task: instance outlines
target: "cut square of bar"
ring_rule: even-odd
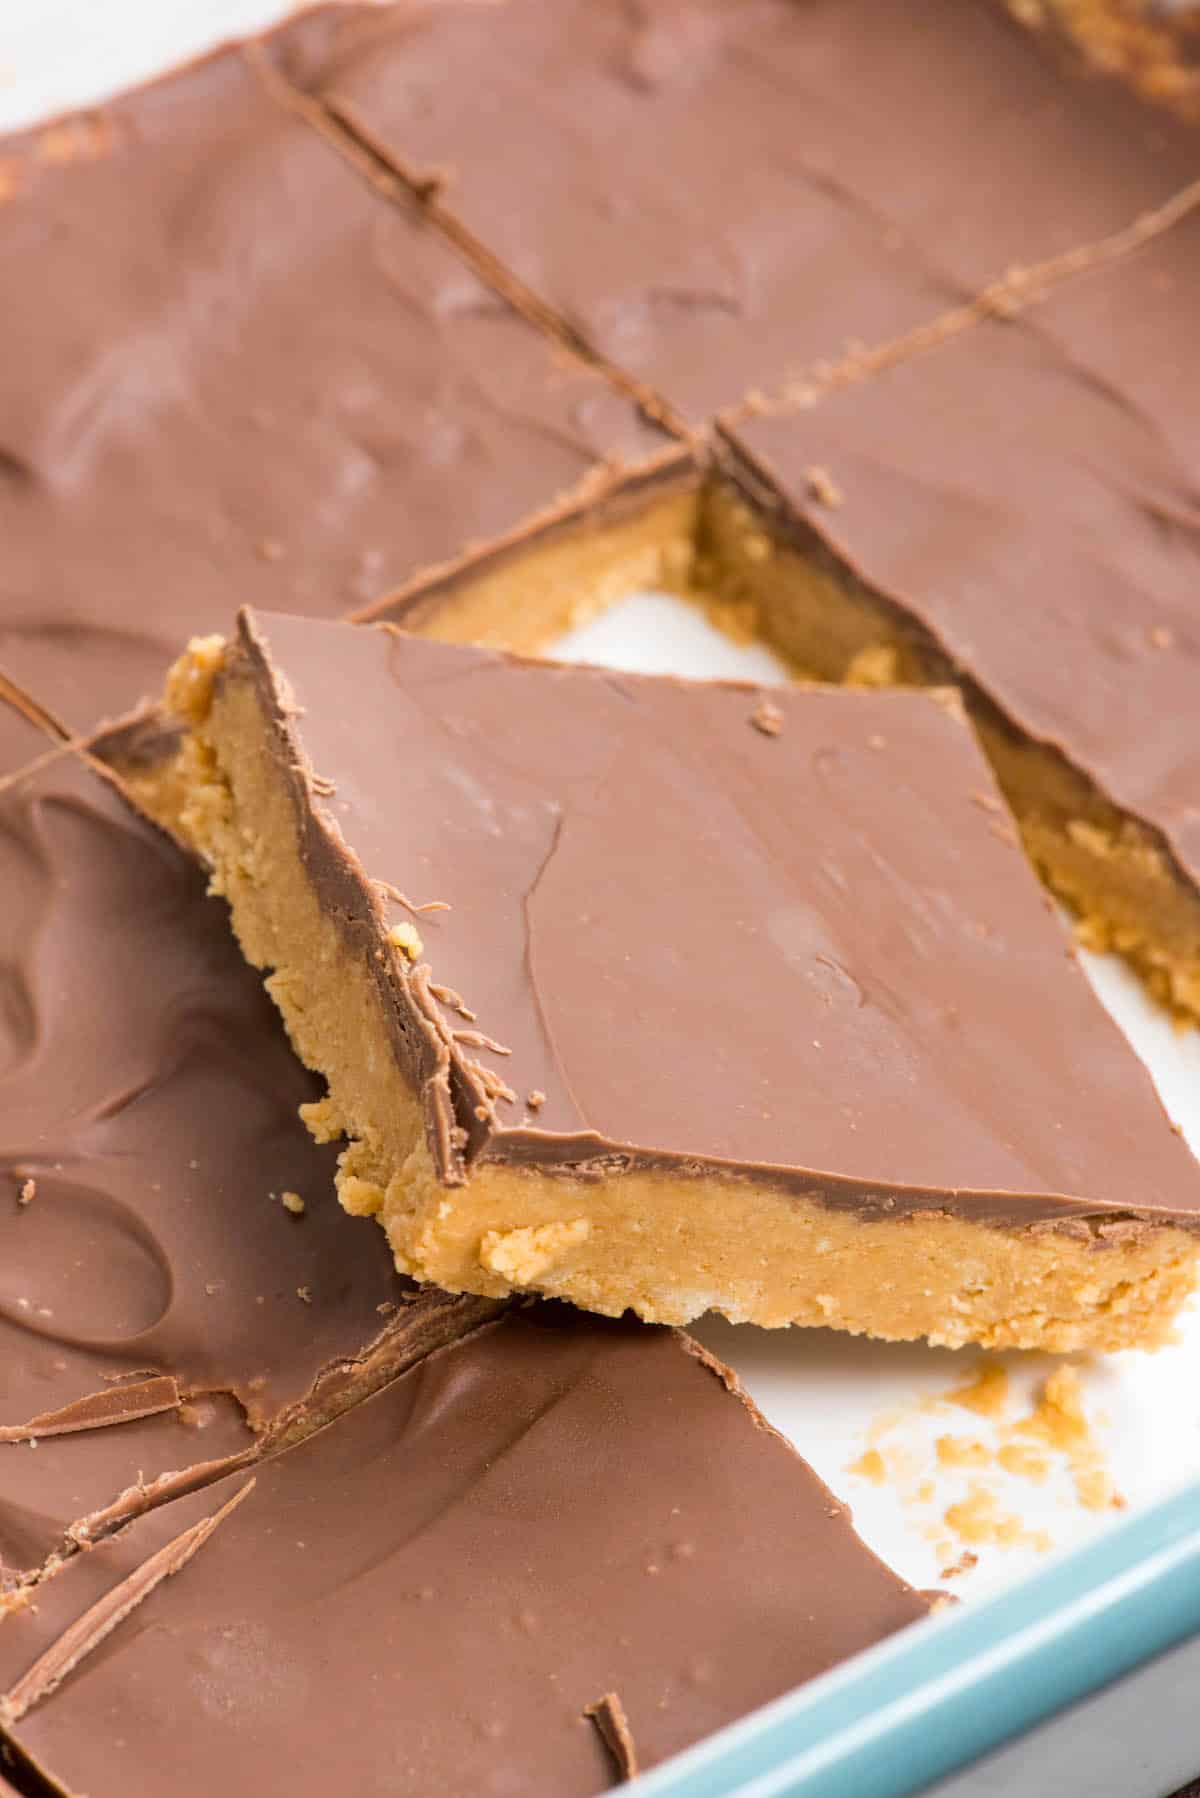
[[[1114,83],[1078,79],[1014,27],[995,0],[929,0],[901,33],[880,0],[759,0],[752,6],[707,1],[511,0],[499,10],[446,0],[436,7],[328,10],[323,29],[278,38],[280,64],[383,161],[403,173],[503,290],[516,277],[592,348],[693,422],[861,344],[897,337],[1008,274],[1119,230],[1195,176],[1196,158],[1186,128],[1149,111]]]
[[[679,1323],[714,1307],[739,1322],[827,1324],[886,1337],[1061,1349],[1161,1343],[1194,1279],[1200,1171],[1161,1108],[1150,1079],[1092,993],[1020,850],[1014,826],[954,693],[747,688],[557,666],[365,628],[243,612],[235,641],[197,643],[172,673],[168,703],[192,714],[181,827],[210,859],[247,957],[263,969],[301,1056],[328,1080],[328,1098],[305,1109],[319,1136],[347,1136],[337,1179],[346,1209],[380,1217],[402,1271],[454,1291],[550,1293],[597,1311]]]
[[[343,614],[473,542],[508,530],[570,491],[601,497],[626,461],[655,456],[670,447],[603,378],[553,345],[486,286],[393,182],[340,154],[326,115],[272,79],[271,60],[306,56],[328,28],[318,10],[290,20],[266,38],[231,46],[82,113],[0,139],[0,281],[8,330],[22,351],[0,368],[0,670],[69,732],[85,732],[146,694],[181,637],[213,627],[213,594],[225,590],[296,613]],[[0,772],[18,766],[23,749],[0,739]]]
[[[108,1798],[169,1790],[173,1797],[277,1790],[284,1765],[291,1798],[341,1791],[369,1798],[455,1793],[595,1794],[927,1614],[931,1600],[894,1575],[855,1537],[846,1509],[741,1395],[731,1375],[686,1337],[545,1306],[512,1313],[400,1377],[318,1434],[261,1467],[148,1517],[66,1569],[33,1609],[0,1626],[0,1715],[14,1755],[39,1764],[55,1790]]]
[[[316,1147],[295,1114],[320,1089],[299,1065],[193,862],[133,810],[100,768],[62,748],[0,785],[0,1517],[0,1611],[53,1561],[142,1509],[208,1478],[208,1464],[310,1428],[426,1350],[482,1320],[477,1302],[417,1292],[395,1277],[383,1242],[349,1241],[330,1191],[333,1151]]]

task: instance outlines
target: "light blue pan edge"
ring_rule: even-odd
[[[641,1798],[905,1798],[1200,1632],[1200,1481],[1106,1529],[1099,1537],[990,1599],[922,1622],[732,1725],[638,1780],[632,1790]]]

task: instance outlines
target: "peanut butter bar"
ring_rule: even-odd
[[[1091,992],[1022,855],[1015,827],[954,694],[794,687],[772,691],[557,667],[367,628],[243,612],[235,640],[198,642],[172,673],[168,702],[191,717],[180,817],[178,771],[163,786],[163,807],[210,861],[248,959],[264,970],[301,1056],[327,1079],[329,1095],[304,1113],[320,1139],[346,1137],[337,1180],[347,1210],[380,1218],[402,1271],[453,1291],[549,1293],[601,1312],[681,1323],[711,1308],[760,1325],[827,1324],[886,1337],[1054,1349],[1160,1343],[1194,1278],[1200,1175],[1143,1069]]]

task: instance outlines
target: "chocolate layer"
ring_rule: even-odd
[[[4,890],[0,1047],[0,1554],[9,1574],[34,1568],[71,1522],[137,1481],[247,1446],[255,1428],[284,1428],[304,1401],[335,1409],[347,1381],[388,1360],[396,1335],[420,1330],[423,1309],[455,1306],[436,1298],[413,1304],[374,1229],[349,1229],[332,1195],[333,1152],[315,1147],[296,1114],[316,1086],[292,1056],[269,1001],[233,946],[222,906],[205,896],[202,875],[169,841],[134,815],[107,779],[69,751],[0,787],[0,890]],[[289,1213],[281,1199],[289,1191],[305,1204],[302,1216]]]
[[[49,1587],[36,1615],[14,1617],[0,1636],[0,1664],[14,1737],[64,1787],[104,1798],[169,1783],[173,1794],[270,1790],[285,1763],[291,1792],[586,1794],[608,1789],[614,1777],[608,1752],[585,1709],[617,1692],[643,1768],[926,1613],[929,1601],[894,1577],[854,1536],[847,1512],[786,1444],[722,1383],[728,1376],[676,1333],[592,1320],[546,1306],[511,1316],[409,1373],[300,1447],[258,1469],[254,1484],[174,1577],[165,1577],[97,1652],[40,1703],[37,1695],[59,1672],[53,1644],[89,1604],[172,1539],[176,1560],[192,1546],[183,1533],[242,1489],[240,1477],[135,1526],[126,1537],[82,1559]],[[141,1576],[145,1585],[171,1561],[171,1553]]]
[[[1195,548],[1197,537],[1196,493],[1200,482],[1200,381],[1194,349],[1196,295],[1200,290],[1200,180],[1196,181],[1196,208],[1173,229],[1161,235],[1131,256],[1057,290],[1030,315],[1030,324],[1053,339],[1086,378],[1107,392],[1113,405],[1126,410],[1146,434],[1161,438],[1164,454],[1174,458],[1178,479],[1192,505],[1179,517],[1162,521],[1163,526]],[[1193,164],[1200,169],[1200,132],[1194,132]]]
[[[53,747],[59,739],[56,731],[42,715],[38,707],[20,690],[16,688],[0,673],[0,778],[25,766]]]
[[[87,113],[0,142],[0,279],[9,341],[21,345],[0,374],[0,667],[70,729],[85,729],[152,690],[180,637],[208,628],[229,591],[293,611],[336,616],[390,589],[416,569],[504,529],[587,477],[603,481],[601,462],[662,444],[605,382],[554,350],[477,278],[440,235],[356,170],[279,92],[253,47],[229,49]],[[299,56],[322,24],[317,14],[284,27],[279,42]]]
[[[829,394],[817,408],[741,422],[731,437],[783,497],[809,543],[822,544],[993,700],[1023,734],[1058,749],[1119,806],[1160,831],[1183,871],[1200,879],[1200,742],[1194,698],[1200,673],[1200,539],[1193,472],[1171,440],[1184,435],[1186,398],[1170,403],[1178,433],[1139,402],[1166,374],[1125,390],[1109,377],[1093,336],[1094,368],[1056,350],[1039,332],[991,323],[955,339],[931,354]],[[812,493],[812,466],[827,470],[842,498],[834,508]],[[1164,354],[1181,354],[1168,338]]]
[[[579,0],[551,7],[525,0],[492,9],[461,1],[332,17],[324,41],[310,35],[289,58],[290,72],[416,182],[437,190],[439,206],[601,353],[695,421],[820,359],[838,359],[850,342],[895,337],[1009,271],[1116,232],[1196,175],[1196,159],[1187,130],[1146,109],[1115,83],[1073,78],[988,0],[931,0],[897,30],[887,0],[655,1],[632,10],[620,0]]]
[[[936,1209],[1003,1223],[1130,1212],[1191,1225],[1200,1221],[1200,1176],[1140,1065],[1087,986],[1025,862],[985,761],[956,705],[944,695],[790,687],[773,694],[769,730],[754,689],[545,665],[372,629],[243,612],[237,662],[256,679],[300,821],[307,874],[363,956],[379,943],[402,1045],[439,1043],[443,1058],[411,1050],[427,1098],[430,1140],[446,1180],[484,1159],[605,1173],[638,1163],[739,1170],[870,1216]],[[413,923],[394,893],[446,907],[419,913],[419,967],[386,947],[392,922]],[[468,1025],[430,981],[455,992],[473,1015]]]

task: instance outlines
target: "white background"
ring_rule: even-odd
[[[1045,1527],[1065,1547],[1107,1521],[1079,1507],[1064,1469],[1044,1489],[1000,1476],[941,1473],[925,1500],[914,1496],[933,1471],[932,1441],[940,1433],[988,1437],[990,1426],[965,1411],[919,1411],[921,1397],[940,1395],[970,1376],[978,1355],[874,1343],[823,1332],[764,1332],[709,1319],[698,1331],[712,1348],[737,1368],[754,1397],[840,1494],[852,1500],[859,1528],[873,1545],[918,1585],[934,1584],[940,1565],[941,1512],[965,1492],[968,1477],[982,1478],[1029,1527]],[[267,24],[289,10],[280,0],[4,0],[0,7],[0,129],[21,126],[102,97],[234,34]],[[1143,1503],[1200,1469],[1200,1316],[1189,1316],[1178,1346],[1153,1356],[1130,1354],[1078,1363],[1088,1407],[1120,1488],[1131,1505]],[[630,668],[697,675],[742,674],[758,679],[779,678],[765,650],[737,648],[712,632],[699,615],[668,599],[642,595],[567,640],[561,652]],[[1089,963],[1101,994],[1155,1074],[1166,1104],[1200,1153],[1200,1031],[1179,1037],[1117,966]],[[980,1564],[957,1588],[964,1597],[992,1588],[1037,1560],[1032,1550],[982,1550]],[[878,1438],[892,1473],[880,1488],[848,1472],[882,1415],[899,1419]],[[1056,1362],[1035,1356],[1004,1356],[1013,1381],[1012,1416],[1028,1406],[1029,1394]]]

